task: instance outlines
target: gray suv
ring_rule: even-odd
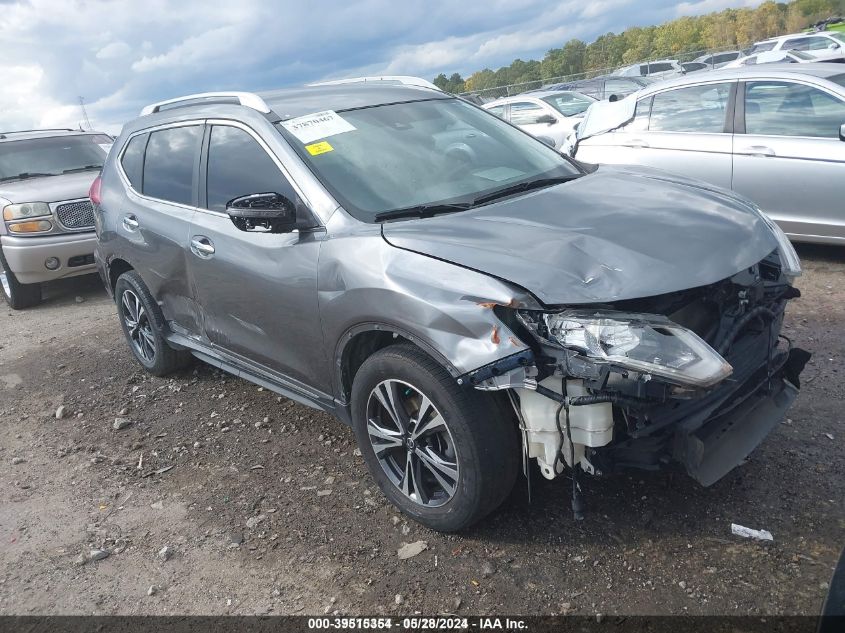
[[[0,288],[7,303],[15,310],[30,307],[41,301],[41,282],[95,272],[93,253],[96,240],[92,205],[88,198],[89,188],[100,170],[113,140],[109,135],[93,132],[62,130],[38,130],[0,133],[0,208],[2,215],[0,226]]]
[[[619,468],[681,467],[702,484],[709,486],[741,462],[778,423],[798,392],[798,377],[809,355],[779,336],[786,303],[799,294],[791,282],[801,269],[794,250],[781,231],[748,201],[700,182],[636,168],[585,167],[472,104],[437,91],[382,82],[308,87],[258,95],[241,93],[195,95],[149,106],[122,131],[92,191],[99,239],[95,257],[133,355],[146,370],[160,376],[183,366],[194,357],[350,423],[370,472],[390,501],[411,517],[437,530],[459,530],[481,519],[508,496],[521,469],[552,479],[569,471],[576,518],[584,512],[579,477],[603,475]]]

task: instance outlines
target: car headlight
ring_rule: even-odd
[[[560,313],[544,313],[543,317],[550,339],[563,347],[577,351],[594,360],[661,377],[675,383],[700,387],[710,387],[732,374],[732,366],[695,333],[664,318],[653,315],[588,311],[584,310],[568,310]]]
[[[51,215],[51,211],[48,204],[41,202],[32,203],[10,204],[3,208],[3,219],[7,221],[33,218]]]
[[[778,243],[778,251],[781,262],[782,271],[784,275],[794,278],[801,275],[802,271],[799,257],[794,247],[789,239],[780,227],[759,208],[756,205],[754,208],[773,233]]]

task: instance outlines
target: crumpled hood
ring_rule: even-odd
[[[39,202],[44,202],[48,203],[87,197],[89,189],[98,173],[95,169],[90,171],[4,182],[0,182],[0,197],[12,203]]]
[[[603,167],[576,180],[464,212],[424,219],[384,223],[383,236],[390,244],[493,275],[527,289],[546,305],[596,303],[652,296],[714,283],[753,265],[777,248],[776,238],[758,214],[730,192],[693,180],[642,167]]]

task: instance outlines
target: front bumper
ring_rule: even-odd
[[[27,284],[38,283],[95,272],[93,256],[97,236],[92,232],[34,237],[19,237],[7,235],[0,236],[0,243],[8,266],[20,283]],[[45,265],[45,260],[51,257],[59,258],[60,264],[56,270],[49,270]]]
[[[790,366],[800,365],[799,373],[807,359],[801,360],[803,350],[793,349],[783,367],[773,377],[765,378],[758,384],[749,385],[732,399],[726,402],[703,424],[693,431],[681,423],[675,434],[673,450],[675,459],[682,463],[690,475],[704,486],[712,485],[741,463],[781,421],[799,392],[798,386],[789,381]],[[793,378],[797,382],[797,372]]]

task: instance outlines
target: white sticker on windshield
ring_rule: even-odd
[[[283,126],[304,144],[321,139],[357,129],[334,111],[329,110],[298,117],[282,122]]]
[[[473,175],[495,182],[498,182],[522,176],[526,173],[509,167],[501,166],[480,171],[476,171]]]

